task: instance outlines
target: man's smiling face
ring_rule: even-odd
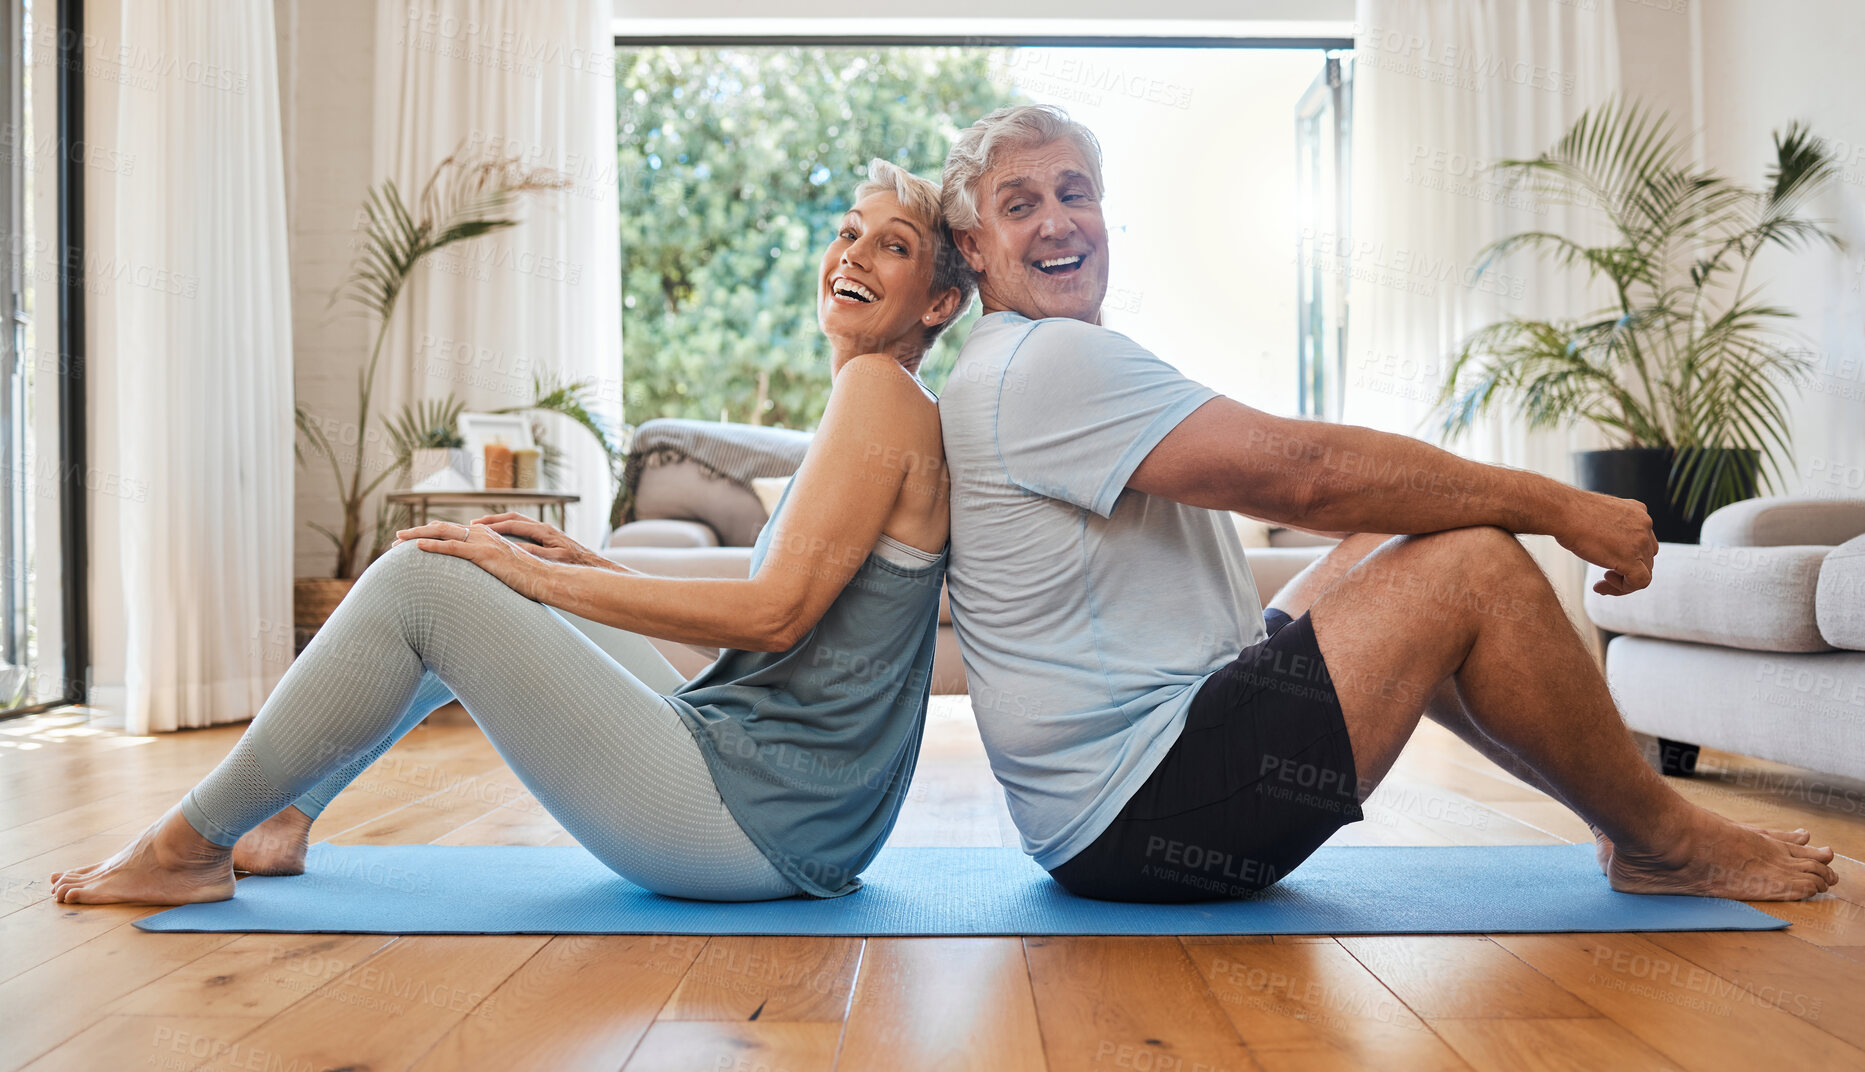
[[[1108,280],[1106,229],[1091,169],[1073,142],[1065,138],[1038,145],[1006,148],[977,184],[979,228],[955,235],[958,247],[979,277],[979,294],[986,313],[1009,309],[1031,318],[1062,317],[1098,323]]]

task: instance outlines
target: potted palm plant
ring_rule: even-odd
[[[310,526],[331,540],[338,554],[332,578],[298,578],[295,584],[295,621],[301,628],[320,625],[370,560],[384,549],[393,530],[379,508],[365,555],[363,508],[368,497],[390,477],[408,470],[408,458],[399,455],[372,477],[366,476],[363,444],[370,441],[372,396],[390,320],[414,269],[430,255],[453,244],[516,226],[520,221],[510,213],[518,197],[535,192],[563,189],[569,179],[552,169],[523,167],[516,156],[489,154],[465,155],[459,149],[438,164],[411,210],[393,180],[385,180],[368,191],[363,205],[368,224],[349,276],[331,300],[348,297],[377,322],[371,355],[358,376],[357,448],[348,465],[326,433],[322,422],[301,404],[296,407],[296,428],[313,453],[326,461],[338,487],[342,518],[337,530],[314,522]]]
[[[1750,188],[1690,163],[1667,116],[1616,101],[1584,114],[1552,148],[1535,158],[1494,164],[1509,183],[1557,203],[1592,207],[1605,215],[1613,232],[1605,244],[1588,245],[1552,232],[1532,231],[1501,238],[1481,252],[1482,267],[1521,249],[1605,283],[1612,297],[1605,307],[1569,321],[1509,318],[1474,332],[1448,364],[1438,410],[1447,439],[1466,432],[1477,418],[1507,403],[1537,430],[1587,420],[1605,431],[1616,447],[1575,456],[1581,486],[1646,502],[1661,541],[1696,542],[1703,517],[1725,504],[1755,495],[1763,480],[1779,480],[1790,433],[1785,396],[1811,364],[1781,333],[1795,314],[1761,299],[1748,280],[1755,256],[1770,245],[1792,250],[1840,241],[1802,208],[1836,173],[1825,145],[1798,122],[1777,133],[1764,188]]]

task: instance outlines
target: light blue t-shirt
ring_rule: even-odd
[[[1169,431],[1217,393],[1187,378],[1132,340],[1110,330],[1071,319],[1031,319],[1001,311],[979,320],[942,392],[939,407],[951,484],[952,517],[947,590],[981,736],[1026,850],[1045,869],[1063,864],[1102,833],[1176,742],[1191,699],[1204,679],[1264,635],[1260,602],[1228,516],[1126,489],[1130,474]]]

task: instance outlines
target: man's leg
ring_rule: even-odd
[[[1296,619],[1311,610],[1316,600],[1370,553],[1386,542],[1398,538],[1388,534],[1359,533],[1349,536],[1286,583],[1267,603]],[[1512,775],[1558,800],[1561,796],[1539,773],[1481,729],[1475,722],[1457,691],[1454,680],[1446,679],[1431,695],[1424,712],[1426,716],[1448,729]]]
[[[1342,560],[1359,551],[1358,562],[1316,566],[1311,582],[1327,581],[1309,608],[1316,635],[1341,701],[1364,795],[1385,776],[1427,707],[1436,707],[1457,728],[1441,690],[1450,682],[1474,732],[1535,773],[1535,779],[1607,835],[1616,847],[1609,870],[1615,888],[1632,891],[1713,894],[1753,899],[1800,898],[1819,892],[1836,880],[1827,866],[1831,852],[1776,840],[1687,803],[1647,765],[1617,712],[1597,667],[1534,561],[1512,535],[1496,528],[1471,528],[1382,542],[1364,536],[1336,551]]]
[[[1441,683],[1426,703],[1425,714],[1513,776],[1583,815],[1558,789],[1518,755],[1484,731],[1472,715],[1452,678]],[[1286,583],[1267,603],[1294,618],[1308,612],[1319,597],[1365,557],[1386,542],[1399,538],[1389,534],[1360,533],[1349,536]],[[1612,844],[1596,823],[1588,822],[1599,848],[1599,862],[1603,872],[1609,868]],[[1805,845],[1811,840],[1807,830],[1781,831],[1755,827],[1774,839]]]

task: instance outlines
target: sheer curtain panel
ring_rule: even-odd
[[[128,53],[162,58],[143,76],[116,83],[119,151],[136,166],[115,181],[114,229],[90,239],[109,277],[98,285],[102,314],[114,318],[114,348],[100,356],[100,374],[114,375],[114,445],[99,467],[118,479],[127,727],[136,734],[239,721],[254,715],[291,658],[293,507],[292,349],[273,4],[172,0],[121,0],[121,38]]]

